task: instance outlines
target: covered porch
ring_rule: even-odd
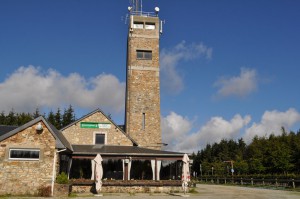
[[[72,145],[73,149],[73,153],[65,159],[65,161],[62,165],[61,170],[67,173],[71,181],[74,186],[93,186],[94,182],[91,178],[92,172],[91,160],[95,158],[97,154],[100,154],[103,160],[102,164],[103,168],[103,179],[102,177],[103,188],[108,187],[114,187],[118,186],[125,187],[180,187],[181,185],[182,159],[184,154],[182,153],[173,152],[149,149],[136,146],[119,146],[97,145]]]

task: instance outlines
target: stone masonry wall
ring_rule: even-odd
[[[37,193],[38,189],[42,186],[51,186],[53,169],[53,160],[55,151],[55,139],[43,123],[43,132],[39,133],[34,129],[36,124],[0,142],[0,195],[10,194],[15,195],[31,194],[32,195]],[[19,160],[9,160],[9,148],[21,148],[40,149],[40,160],[37,161],[33,160],[29,161]]]
[[[101,189],[100,193],[172,193],[181,192],[183,191],[181,186],[103,186]],[[91,193],[91,190],[93,190],[92,186],[74,185],[73,184],[71,192],[74,193]]]
[[[95,133],[102,133],[106,134],[107,143],[105,144],[110,145],[115,145],[132,146],[132,143],[128,137],[124,134],[112,123],[111,124],[111,128],[107,129],[103,128],[104,129],[98,128],[100,129],[90,128],[81,128],[80,126],[80,122],[97,122],[102,123],[100,122],[106,123],[111,122],[100,112],[96,112],[96,113],[86,118],[64,130],[63,131],[62,133],[71,144],[76,144],[93,145],[94,143]]]

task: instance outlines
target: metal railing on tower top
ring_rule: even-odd
[[[130,11],[130,15],[138,16],[151,17],[158,17],[158,13],[154,12],[150,12],[138,11]]]

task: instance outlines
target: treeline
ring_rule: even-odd
[[[62,113],[59,107],[56,112],[51,111],[46,115],[45,113],[41,114],[38,108],[34,113],[17,113],[12,109],[7,115],[3,110],[0,114],[0,125],[20,126],[40,116],[42,116],[45,118],[53,125],[58,129],[60,129],[65,126],[75,121],[75,115],[73,107],[70,105],[66,110],[66,107]]]
[[[200,151],[196,154],[193,154],[194,161],[192,167],[193,171],[197,172],[198,176],[203,175],[232,176],[232,165],[233,167],[233,176],[242,175],[276,175],[287,176],[291,174],[296,175],[300,175],[300,129],[297,133],[293,132],[287,133],[282,127],[282,134],[278,136],[273,135],[273,134],[268,137],[254,137],[251,143],[247,146],[243,139],[239,139],[238,141],[230,140],[222,140],[221,142],[212,144],[207,144],[205,148]]]

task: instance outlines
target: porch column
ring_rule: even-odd
[[[160,160],[154,159],[156,160],[151,160],[151,164],[153,176],[153,180],[160,180],[160,174],[161,164],[161,160]]]
[[[123,180],[130,180],[130,176],[131,164],[131,160],[129,159],[122,159],[123,171]]]
[[[72,157],[70,157],[70,159],[68,161],[68,179],[70,179],[70,175],[72,163]]]
[[[155,160],[151,160],[151,165],[153,177],[153,180],[157,179],[156,178],[155,166],[156,167],[155,165],[156,161]]]

